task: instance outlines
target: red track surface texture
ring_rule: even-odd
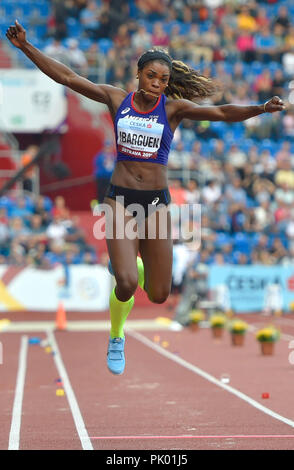
[[[78,450],[84,448],[115,450],[122,449],[174,449],[236,450],[241,449],[294,449],[294,366],[289,361],[289,343],[294,337],[294,318],[288,317],[275,320],[281,325],[283,336],[276,346],[275,356],[262,356],[253,333],[247,333],[245,347],[232,347],[227,330],[222,340],[214,340],[208,327],[194,333],[187,329],[177,332],[167,330],[131,332],[126,334],[126,370],[122,376],[111,376],[106,367],[106,352],[108,335],[106,331],[75,332],[71,331],[55,332],[50,337],[52,352],[39,344],[28,344],[23,357],[24,381],[22,389],[20,371],[20,343],[36,336],[47,340],[47,333],[23,333],[1,332],[0,338],[3,348],[3,363],[0,367],[0,384],[1,424],[0,449],[4,450],[15,446],[21,450],[52,449]],[[250,316],[250,322],[264,324],[264,317]],[[224,385],[220,380],[223,373],[230,375],[230,382]],[[66,390],[63,396],[56,396],[57,388]],[[261,398],[264,392],[270,394],[268,399]],[[22,406],[17,419],[17,404]],[[131,317],[136,318],[136,308]]]

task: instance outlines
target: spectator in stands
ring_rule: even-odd
[[[294,46],[294,26],[292,25],[290,25],[289,29],[285,37],[285,51],[293,50]]]
[[[13,241],[10,247],[10,251],[9,255],[7,259],[7,264],[22,267],[27,265],[27,263],[25,249],[22,245]]]
[[[62,216],[58,215],[56,215],[55,217],[54,215],[52,222],[51,222],[46,230],[46,235],[50,244],[50,245],[52,249],[52,246],[56,247],[57,246],[61,247],[61,251],[63,249],[65,242],[65,238],[67,234],[67,230],[65,225],[64,225]]]
[[[56,196],[54,200],[54,204],[52,208],[52,213],[53,217],[60,217],[61,220],[66,220],[70,219],[70,211],[66,204],[65,200],[63,196]]]
[[[273,258],[274,260],[274,264],[279,264],[283,258],[287,255],[287,250],[283,244],[279,237],[275,237],[270,248],[269,247],[269,252]]]
[[[46,252],[46,245],[43,243],[37,243],[34,247],[29,249],[29,251],[27,255],[27,261],[29,265],[33,266],[38,269],[46,269],[46,270],[51,268],[51,265],[49,261],[45,256]]]
[[[25,227],[23,220],[20,216],[15,216],[10,219],[9,224],[9,238],[14,241],[12,242],[14,243],[23,246],[23,248],[25,248],[30,235],[29,229]]]
[[[139,51],[151,48],[152,43],[151,42],[151,34],[147,32],[146,27],[143,25],[139,25],[138,30],[132,35],[131,40],[131,44],[133,48],[137,51]]]
[[[172,28],[170,34],[170,41],[169,46],[170,54],[175,58],[173,59],[182,60],[186,55],[185,51],[186,49],[186,41],[185,36],[181,34],[179,25],[175,24]]]
[[[219,200],[221,196],[221,187],[218,182],[217,180],[213,179],[209,181],[208,181],[206,186],[203,187],[201,195],[204,204],[212,204]]]
[[[285,93],[285,88],[286,80],[283,74],[283,72],[281,68],[280,68],[275,71],[272,81],[272,84],[271,95],[277,95],[283,97]]]
[[[273,84],[270,72],[266,69],[264,69],[264,71],[259,75],[254,83],[254,90],[257,92],[258,100],[268,100],[271,92],[272,90],[272,86]]]
[[[236,174],[235,176],[230,184],[226,185],[225,191],[225,195],[228,201],[229,202],[236,204],[236,203],[243,207],[247,206],[246,205],[246,193],[242,186],[242,182],[240,178]]]
[[[113,39],[115,47],[119,50],[125,50],[130,47],[131,41],[131,37],[129,33],[128,28],[126,24],[123,24],[119,26],[118,30]]]
[[[246,63],[252,63],[255,59],[256,61],[256,45],[255,38],[253,34],[253,33],[248,30],[243,30],[245,31],[241,31],[237,39],[236,45],[241,55],[241,59]]]
[[[48,201],[44,196],[40,195],[37,199],[34,206],[33,211],[34,214],[38,214],[41,216],[42,222],[42,226],[46,228],[47,228],[52,219],[51,210],[51,203],[48,203]]]
[[[246,155],[244,151],[239,147],[235,144],[232,144],[228,150],[226,154],[226,158],[231,164],[235,169],[237,171],[243,169],[246,164]]]
[[[28,168],[23,174],[22,184],[25,191],[33,192],[33,191],[38,189],[34,187],[34,182],[36,185],[36,173],[37,169],[36,165],[33,165]],[[30,164],[35,157],[37,156],[39,149],[40,148],[36,145],[30,145],[23,153],[21,157],[21,164],[22,168],[23,168]]]
[[[224,10],[220,20],[220,24],[222,28],[227,25],[235,31],[236,31],[238,27],[238,18],[235,10],[233,4],[228,2],[224,6]]]
[[[69,65],[75,72],[80,74],[84,76],[87,76],[88,72],[88,65],[86,57],[84,53],[78,46],[78,42],[77,40],[72,38],[72,39],[68,40],[68,48],[67,53],[68,63]]]
[[[176,309],[174,319],[176,321],[183,325],[187,325],[189,322],[189,313],[193,307],[197,306],[197,303],[206,297],[208,290],[208,270],[209,252],[206,250],[201,250],[199,255],[188,270],[182,286],[182,295]]]
[[[275,157],[276,164],[280,162],[281,161],[287,160],[291,160],[292,161],[293,156],[292,158],[291,146],[290,141],[284,140],[281,145],[280,149],[276,152]]]
[[[82,264],[91,265],[97,264],[97,258],[95,254],[91,251],[86,251],[83,255],[82,260]]]
[[[151,37],[152,42],[152,46],[165,47],[167,48],[169,45],[170,39],[168,34],[164,31],[163,26],[161,22],[156,22],[154,25],[152,33],[152,39]]]
[[[276,63],[281,63],[282,59],[284,53],[286,48],[285,43],[285,38],[284,31],[282,26],[278,24],[277,23],[274,27],[273,35],[275,39],[276,47],[276,52],[274,56],[274,61],[276,61]]]
[[[274,218],[272,213],[270,209],[270,202],[269,200],[265,200],[260,203],[260,206],[258,206],[253,209],[254,217],[254,226],[253,228],[255,232],[258,232],[267,231],[271,226],[274,222]]]
[[[175,180],[170,180],[170,188],[171,202],[176,205],[179,206],[185,203],[186,203],[186,192],[183,186],[182,185],[181,180],[177,179],[173,179]]]
[[[88,245],[87,247],[86,237],[85,233],[83,229],[80,225],[80,220],[78,216],[73,216],[70,223],[66,228],[67,232],[65,236],[65,240],[68,244],[72,245],[74,244],[79,246],[81,251],[84,251],[86,248],[89,249]]]
[[[278,52],[277,47],[276,37],[272,33],[269,27],[265,26],[261,31],[261,33],[257,35],[256,40],[256,47],[258,60],[264,63],[268,63],[276,58]]]
[[[115,154],[114,145],[111,140],[106,140],[104,144],[104,148],[98,152],[94,158],[94,173],[96,182],[97,196],[98,202],[102,204],[106,191],[109,184],[114,167]]]
[[[294,202],[294,189],[290,187],[286,181],[282,181],[278,186],[277,184],[277,188],[274,193],[274,198],[278,206],[282,203],[291,206],[293,206]]]
[[[272,24],[273,24],[273,26],[277,24],[281,25],[284,29],[284,32],[287,33],[290,26],[289,12],[287,7],[283,5],[279,8],[277,17],[275,17]]]
[[[227,153],[225,149],[225,143],[223,139],[217,138],[219,139],[215,139],[213,142],[212,148],[209,154],[209,158],[214,159],[218,161],[223,164],[226,161],[227,157]]]
[[[19,196],[16,200],[10,211],[9,216],[12,218],[18,217],[26,223],[28,222],[31,216],[32,212],[32,211],[28,206],[25,197],[21,196]]]
[[[64,47],[61,40],[59,39],[54,38],[53,41],[44,48],[44,53],[56,60],[57,60],[65,64],[68,64],[68,56],[66,47]]]
[[[67,26],[66,21],[68,17],[69,12],[72,6],[72,4],[68,2],[59,0],[51,0],[52,4],[52,14],[48,21],[50,29],[49,30],[49,35],[58,39],[62,40],[66,38],[68,34]]]
[[[270,25],[270,20],[267,14],[267,9],[264,7],[259,7],[257,10],[257,14],[255,19],[259,30],[264,28],[265,27],[269,27]]]
[[[102,66],[104,59],[103,55],[100,50],[99,47],[98,43],[92,43],[89,48],[85,51],[85,56],[87,61],[88,69],[88,73],[87,78],[93,82],[96,83],[100,82],[99,81],[99,68],[102,67]]]
[[[46,229],[45,228],[42,224],[42,219],[41,215],[37,214],[33,214],[30,219],[30,224],[29,228],[30,234],[29,244],[32,248],[41,243],[45,245],[47,241],[46,233]]]
[[[244,5],[243,5],[240,12],[237,16],[237,24],[238,30],[242,30],[254,32],[256,31],[257,27],[256,19],[252,15],[248,6]]]
[[[171,150],[168,165],[171,171],[174,170],[181,168],[189,168],[190,154],[191,153],[185,150],[183,141],[182,140],[177,143],[175,149]]]
[[[165,4],[164,0],[136,0],[136,5],[140,13],[139,13],[142,17],[143,18],[149,21],[157,21],[162,19],[164,15],[165,11]]]
[[[291,161],[287,159],[284,160],[280,161],[277,166],[277,170],[275,174],[275,181],[276,185],[285,184],[287,184],[289,188],[293,189],[294,187],[294,172],[292,168]]]
[[[186,190],[185,199],[186,203],[191,205],[200,203],[200,200],[201,194],[196,180],[191,179],[187,182],[186,186]]]
[[[51,267],[55,267],[55,266],[63,264],[65,260],[65,253],[64,246],[63,242],[61,245],[59,238],[58,240],[51,238],[48,245],[49,250],[45,253],[44,257],[45,263],[46,263]]]
[[[91,0],[87,2],[86,6],[82,10],[79,16],[80,22],[85,32],[85,34],[91,38],[95,38],[96,37],[96,33],[99,28],[100,24],[99,20],[100,14],[100,10],[96,2]]]

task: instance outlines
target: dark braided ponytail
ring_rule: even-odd
[[[169,96],[174,99],[186,99],[192,101],[199,101],[205,98],[210,97],[217,93],[220,89],[219,85],[210,78],[205,77],[192,68],[180,61],[173,60],[172,65],[171,74],[168,85],[165,92],[166,96]]]

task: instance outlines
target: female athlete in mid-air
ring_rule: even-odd
[[[166,210],[170,202],[167,175],[167,165],[169,152],[174,132],[183,119],[234,122],[242,121],[267,112],[271,113],[285,109],[283,101],[275,96],[265,103],[257,105],[240,105],[200,106],[194,102],[213,95],[217,89],[213,81],[203,76],[180,61],[173,60],[166,52],[159,50],[149,50],[140,57],[138,63],[138,90],[128,93],[122,89],[105,84],[95,84],[75,73],[69,68],[44,54],[26,40],[26,31],[16,20],[14,25],[8,28],[6,35],[12,44],[19,49],[44,73],[55,81],[89,98],[107,105],[113,121],[116,138],[117,152],[117,159],[110,184],[104,202],[112,211],[113,236],[106,238],[112,271],[116,280],[116,285],[110,296],[110,313],[111,327],[107,355],[107,364],[110,371],[115,374],[123,373],[125,366],[124,344],[125,340],[123,326],[134,304],[134,294],[139,284],[146,292],[151,302],[161,303],[166,300],[170,292],[172,273],[173,245],[172,240],[170,214]],[[147,227],[143,236],[128,236],[126,229],[123,237],[115,235],[119,209],[128,207],[132,204],[140,204],[144,212],[143,224]],[[148,236],[148,225],[151,219],[159,222],[162,211],[167,212],[166,225],[166,236],[161,236],[158,222],[152,236]],[[124,211],[123,223],[126,228],[135,217],[131,212]]]

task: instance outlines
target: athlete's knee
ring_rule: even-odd
[[[138,278],[137,274],[135,274],[124,272],[126,273],[120,273],[116,275],[117,289],[117,290],[123,297],[130,298],[135,292],[137,288],[138,284]]]
[[[164,288],[151,292],[148,292],[148,297],[151,302],[159,304],[164,303],[167,299],[170,293],[170,289]]]

